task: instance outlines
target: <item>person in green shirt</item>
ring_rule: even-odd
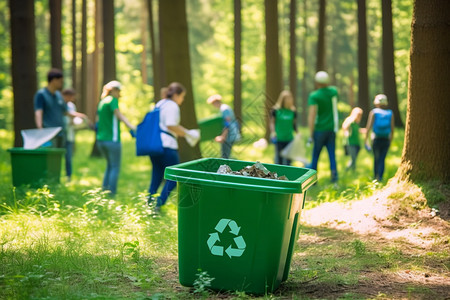
[[[316,73],[315,78],[316,90],[310,93],[308,100],[309,111],[308,112],[308,125],[310,133],[310,137],[308,140],[308,144],[314,142],[312,160],[310,168],[317,170],[317,166],[320,154],[323,147],[326,147],[329,156],[331,175],[331,181],[336,183],[338,179],[338,174],[336,165],[335,150],[335,141],[338,128],[338,114],[337,107],[338,95],[337,88],[329,85],[329,75],[324,71],[320,71]]]
[[[290,91],[284,90],[280,94],[275,105],[272,108],[270,122],[271,138],[276,147],[275,162],[276,164],[291,165],[291,160],[280,155],[282,151],[294,138],[293,132],[297,132],[296,123],[297,114],[292,93]]]
[[[120,111],[118,102],[120,97],[121,87],[120,82],[114,80],[106,84],[103,88],[101,99],[98,105],[97,114],[97,130],[96,137],[98,144],[98,148],[100,152],[107,160],[107,167],[104,176],[102,187],[103,190],[108,190],[113,195],[115,195],[117,191],[117,184],[120,170],[121,156],[120,127],[120,121],[124,122],[127,127],[135,132],[136,129]]]
[[[356,170],[356,162],[358,154],[360,150],[360,133],[365,133],[365,129],[360,127],[360,122],[363,114],[363,110],[358,107],[354,107],[349,116],[345,119],[343,123],[342,128],[344,132],[345,140],[345,146],[351,159],[347,166],[347,170]]]

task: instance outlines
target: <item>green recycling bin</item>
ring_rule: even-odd
[[[211,117],[203,119],[198,121],[198,125],[201,133],[201,137],[200,139],[201,141],[212,140],[217,136],[221,134],[224,128],[222,116],[220,115],[216,115]]]
[[[39,187],[45,184],[52,183],[60,183],[61,163],[61,159],[65,152],[65,148],[48,148],[26,149],[17,147],[15,148],[11,148],[7,150],[11,156],[12,178],[12,182],[14,186],[26,185],[27,184],[33,187]]]
[[[185,286],[193,286],[198,274],[205,270],[213,279],[211,288],[217,290],[243,291],[255,294],[262,294],[276,290],[287,277],[294,248],[299,232],[299,224],[300,214],[303,207],[307,189],[317,181],[316,170],[281,165],[263,164],[269,171],[275,172],[280,176],[285,175],[289,181],[217,173],[218,168],[225,163],[235,172],[255,163],[243,161],[214,158],[205,158],[165,168],[165,178],[178,182],[178,232],[179,278],[181,284]]]

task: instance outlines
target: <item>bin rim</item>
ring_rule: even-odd
[[[236,162],[248,165],[254,164],[256,162],[229,159],[213,158],[203,158],[182,163],[172,166],[166,168],[165,173],[165,179],[167,179],[179,182],[204,185],[225,187],[250,190],[279,193],[302,193],[305,191],[317,181],[317,173],[315,170],[290,166],[286,166],[264,163],[262,163],[270,169],[270,165],[284,168],[293,168],[307,170],[304,174],[294,180],[285,181],[281,180],[225,174],[220,174],[213,172],[203,171],[188,169],[189,165],[198,164],[212,160],[216,160]]]
[[[6,150],[11,153],[31,154],[45,154],[52,153],[56,154],[63,153],[67,150],[64,148],[53,148],[47,147],[32,149],[25,149],[22,147],[13,147]]]

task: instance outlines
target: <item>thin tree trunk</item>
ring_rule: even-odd
[[[369,100],[369,93],[368,70],[368,60],[367,37],[366,10],[366,0],[358,0],[358,105],[363,111],[363,116],[361,120],[361,124],[366,124],[368,115],[370,109]]]
[[[109,0],[107,1],[103,1],[102,5],[103,35],[104,52],[103,67],[103,84],[116,79],[116,73],[115,50],[115,27],[114,16],[115,18],[114,9],[114,0]]]
[[[166,79],[168,83],[176,81],[184,85],[187,90],[184,102],[181,108],[181,125],[189,129],[198,127],[194,104],[189,51],[188,32],[185,0],[174,0],[170,1],[164,0],[159,0],[160,15],[165,16],[172,16],[169,18],[165,17],[160,19],[160,29],[161,45],[164,52],[164,64],[167,77]],[[187,161],[201,157],[200,149],[198,145],[194,147],[190,147],[187,143],[184,138],[179,138],[179,152],[181,161]]]
[[[34,0],[21,1],[9,0],[10,18],[11,48],[12,62],[11,60],[12,82],[14,100],[14,146],[19,147],[23,145],[21,134],[21,130],[35,128],[33,104],[34,94],[37,89],[36,60],[36,45],[34,15]]]
[[[241,126],[242,124],[242,92],[241,69],[241,33],[242,29],[241,12],[241,0],[234,0],[234,15],[235,19],[234,34],[234,112],[237,120]]]
[[[278,17],[278,1],[270,0],[265,0],[265,20],[266,42],[265,50],[266,70],[266,91],[265,110],[266,130],[265,137],[268,141],[270,137],[269,118],[270,120],[270,111],[282,90],[282,78],[279,46]]]
[[[141,55],[141,73],[142,81],[143,85],[148,83],[147,62],[147,27],[148,23],[147,19],[148,11],[145,6],[145,2],[142,2],[141,17],[141,43],[143,47]]]
[[[62,8],[61,3],[62,0],[49,0],[50,20],[50,31],[51,53],[52,67],[57,68],[61,70],[63,69],[62,57],[62,53],[61,51],[62,47],[61,30],[61,12]]]
[[[72,0],[72,57],[71,68],[72,86],[75,90],[77,87],[77,35],[76,37],[77,30],[76,26],[77,22],[76,23],[77,4],[76,6],[77,1],[76,0]]]
[[[86,112],[88,105],[87,83],[88,83],[87,75],[88,69],[87,54],[87,0],[82,0],[82,11],[81,34],[81,81],[79,85],[80,89],[80,96],[79,103],[82,105],[79,105],[79,110],[82,112]]]
[[[411,37],[410,68],[408,96],[408,105],[404,147],[402,155],[402,162],[398,174],[401,177],[412,180],[430,180],[437,179],[446,183],[450,181],[450,102],[448,98],[448,89],[450,77],[450,53],[449,49],[450,41],[450,1],[444,0],[433,0],[423,1],[415,0],[414,7]]]
[[[317,52],[316,71],[318,71],[325,70],[326,66],[325,61],[325,54],[326,56],[325,47],[325,39],[326,17],[326,0],[320,0],[319,13],[319,31],[318,35]]]
[[[152,0],[147,0],[149,22],[150,40],[151,44],[152,66],[153,81],[154,93],[154,101],[158,101],[160,97],[160,91],[162,86],[160,80],[160,50],[156,42],[158,39],[155,38],[155,26]]]
[[[391,4],[392,0],[382,0],[382,21],[383,41],[382,46],[383,68],[383,79],[384,93],[387,95],[389,103],[389,107],[393,110],[396,127],[402,127],[404,126],[398,106],[398,100],[395,76],[394,53],[393,27],[392,22],[392,9]]]
[[[296,0],[290,0],[290,10],[289,14],[290,24],[289,28],[290,32],[290,48],[289,54],[290,52],[289,77],[289,82],[290,90],[293,96],[295,102],[295,106],[299,108],[299,102],[297,96],[297,66],[296,59],[297,55],[296,38],[296,17],[297,5]]]
[[[301,122],[302,126],[307,126],[307,108],[308,90],[307,79],[308,81],[307,75],[308,70],[307,65],[308,59],[307,52],[308,54],[307,47],[307,38],[308,34],[307,17],[307,0],[303,0],[303,22],[304,30],[305,34],[303,38],[302,45],[304,64],[303,72],[302,87],[302,107]]]

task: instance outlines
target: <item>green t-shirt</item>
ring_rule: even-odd
[[[338,112],[337,107],[338,93],[336,87],[332,86],[328,86],[316,90],[310,93],[308,100],[308,105],[317,105],[317,113],[315,123],[315,131],[332,131],[337,132],[338,128]]]
[[[97,112],[98,118],[97,136],[97,140],[104,141],[109,141],[120,142],[120,122],[114,114],[114,110],[119,108],[118,103],[118,99],[113,97],[109,95],[101,100],[99,103]]]
[[[273,111],[273,115],[275,119],[275,132],[277,137],[277,141],[285,142],[292,141],[293,139],[295,112],[289,109],[281,108],[282,109],[277,109]]]
[[[353,121],[350,125],[349,131],[348,144],[351,145],[360,145],[359,133],[359,129],[360,127],[358,123],[354,122]]]

